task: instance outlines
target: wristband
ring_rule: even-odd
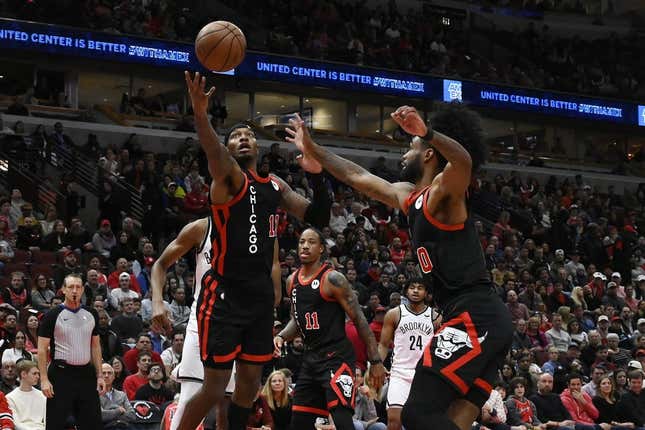
[[[372,365],[382,364],[382,360],[380,358],[376,360],[368,360],[368,362]]]
[[[427,126],[427,133],[423,136],[420,138],[422,139],[426,142],[430,142],[432,141],[434,137],[434,133],[433,129],[429,126]]]

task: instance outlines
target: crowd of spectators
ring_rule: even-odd
[[[374,5],[365,2],[296,0],[255,2],[224,0],[224,4],[254,23],[258,31],[247,32],[249,49],[364,65],[554,90],[627,98],[642,97],[643,70],[638,53],[642,44],[637,36],[611,37],[595,40],[583,40],[577,37],[554,37],[546,24],[538,31],[531,22],[526,30],[467,29],[463,17],[448,16],[427,4],[405,11],[393,0]],[[8,7],[1,11],[4,16],[81,26],[103,31],[163,38],[190,42],[210,17],[198,14],[174,1],[77,1],[67,2],[70,13],[64,13],[51,2],[20,2],[20,7]],[[600,3],[594,0],[584,1],[498,0],[485,4],[528,10],[554,10],[596,14]],[[509,49],[510,56],[496,58],[481,54],[481,49],[474,49],[470,42],[475,33]],[[599,49],[606,55],[596,55]]]
[[[510,426],[538,426],[549,421],[599,422],[613,416],[615,421],[643,425],[644,396],[638,393],[636,382],[645,364],[645,243],[642,232],[645,186],[633,193],[600,192],[578,175],[574,180],[551,178],[545,183],[514,173],[492,177],[481,171],[471,186],[473,207],[479,214],[482,202],[497,209],[498,219],[475,218],[488,268],[497,292],[508,305],[516,326],[513,347],[500,374],[500,382],[481,416],[485,427],[494,428],[504,418]],[[208,214],[208,177],[206,165],[196,143],[189,139],[171,156],[144,152],[132,136],[120,147],[93,144],[100,154],[96,160],[103,187],[96,222],[82,223],[84,209],[65,220],[54,207],[44,208],[25,200],[17,183],[0,201],[0,242],[1,282],[0,332],[2,359],[0,390],[8,394],[18,387],[16,365],[34,358],[39,316],[61,303],[60,288],[65,275],[80,272],[85,283],[84,304],[98,310],[105,380],[116,391],[101,400],[106,421],[136,420],[130,401],[145,400],[163,407],[172,401],[179,387],[169,376],[179,362],[195,283],[194,258],[189,254],[170,269],[164,291],[165,304],[171,316],[175,333],[164,335],[151,331],[150,269],[160,251],[188,221]],[[329,226],[322,229],[330,263],[346,275],[378,338],[386,310],[406,301],[402,294],[407,281],[421,274],[410,250],[405,216],[328,178],[328,189],[334,198]],[[297,382],[303,348],[302,339],[297,338],[266,368],[266,384],[255,405],[255,421],[279,430],[288,421],[289,393]],[[282,150],[278,143],[261,156],[259,174],[277,173],[303,196],[313,193],[293,154]],[[301,223],[281,212],[279,238],[282,281],[299,266],[296,249]],[[385,422],[383,397],[361,387],[356,419],[364,423]],[[147,212],[140,221],[131,217],[127,203],[109,187],[118,176],[140,191]],[[356,349],[359,369],[366,369],[366,355],[351,321],[345,328]],[[290,299],[285,297],[275,314],[275,331],[289,319]],[[540,398],[557,403],[551,394],[556,395],[563,406],[556,417]],[[382,165],[374,171],[387,177],[395,174]],[[605,393],[603,383],[608,378],[614,391]],[[588,405],[584,417],[580,410],[581,403]],[[26,379],[31,367],[20,372]],[[525,414],[527,404],[534,414]]]

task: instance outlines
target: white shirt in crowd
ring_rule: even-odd
[[[45,430],[46,403],[46,398],[40,390],[33,388],[29,391],[24,391],[18,386],[6,396],[10,408],[12,412],[16,430]]]

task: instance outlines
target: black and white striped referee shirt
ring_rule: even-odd
[[[91,362],[91,344],[92,336],[98,335],[98,313],[94,310],[81,307],[73,311],[62,304],[43,315],[39,328],[38,336],[50,339],[50,355],[52,360],[61,360],[70,365],[79,366],[86,365]]]

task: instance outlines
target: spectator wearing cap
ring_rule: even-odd
[[[592,276],[592,280],[588,285],[590,286],[592,295],[599,300],[601,300],[605,292],[605,282],[607,279],[605,275],[599,272],[594,272]]]
[[[377,341],[379,341],[383,325],[384,318],[387,311],[386,307],[381,306],[377,306],[374,311],[374,318],[370,324],[370,328],[374,334]]]
[[[610,277],[611,281],[615,282],[617,286],[617,295],[622,299],[626,298],[625,287],[621,284],[622,282],[622,278],[620,273],[618,272],[613,272]]]
[[[644,373],[642,368],[632,370],[628,372],[628,390],[621,398],[618,403],[617,408],[620,421],[634,423],[636,427],[640,427],[645,426],[645,393],[643,390],[643,377]]]
[[[100,223],[99,228],[93,236],[92,241],[92,245],[95,251],[102,255],[103,257],[108,258],[110,257],[110,251],[117,243],[115,236],[111,228],[111,222],[107,219],[103,219]]]
[[[563,323],[561,315],[556,313],[552,318],[552,328],[546,331],[545,334],[549,344],[553,346],[561,353],[566,353],[569,345],[571,342],[571,338],[569,334],[562,328]]]
[[[73,251],[69,250],[65,250],[63,253],[63,264],[58,266],[54,271],[53,277],[57,289],[61,287],[65,277],[71,274],[81,274],[82,270],[81,266],[77,264],[77,255]]]
[[[118,309],[120,304],[124,298],[128,298],[132,299],[136,298],[140,298],[139,293],[130,289],[131,279],[131,275],[126,272],[122,272],[119,276],[119,288],[112,289],[110,292],[110,303],[113,309]]]
[[[610,320],[610,326],[608,330],[608,333],[606,338],[611,334],[617,334],[619,337],[621,341],[625,340],[628,338],[625,333],[622,326],[622,321],[620,316],[613,316]]]
[[[641,335],[645,336],[645,318],[639,318],[637,321],[636,329],[633,335],[635,337],[640,334]]]
[[[625,302],[617,295],[618,286],[616,282],[610,281],[607,285],[606,291],[604,295],[601,300],[601,304],[606,306],[609,305],[616,309],[621,309],[625,306]]]
[[[128,271],[128,262],[125,258],[121,258],[117,260],[117,261],[115,270],[108,276],[107,282],[110,289],[115,289],[118,287],[120,287],[121,275],[124,274],[128,275],[130,285],[130,289],[140,294],[141,290],[140,286],[135,276]]]
[[[565,251],[562,249],[556,249],[554,255],[554,259],[550,267],[550,274],[552,279],[558,279],[559,275],[558,274],[560,269],[564,269],[565,263]],[[565,272],[566,275],[566,269]]]
[[[575,279],[579,270],[585,271],[584,265],[580,261],[580,252],[576,249],[569,254],[570,259],[565,263],[564,267],[567,273],[567,275],[573,279]]]
[[[617,333],[609,333],[607,337],[607,341],[608,351],[610,361],[614,363],[620,367],[624,367],[628,362],[631,356],[630,351],[620,347],[619,345],[620,339]]]
[[[601,337],[603,341],[605,340],[607,335],[609,331],[610,321],[608,316],[606,315],[601,315],[598,317],[597,324],[597,330]]]

